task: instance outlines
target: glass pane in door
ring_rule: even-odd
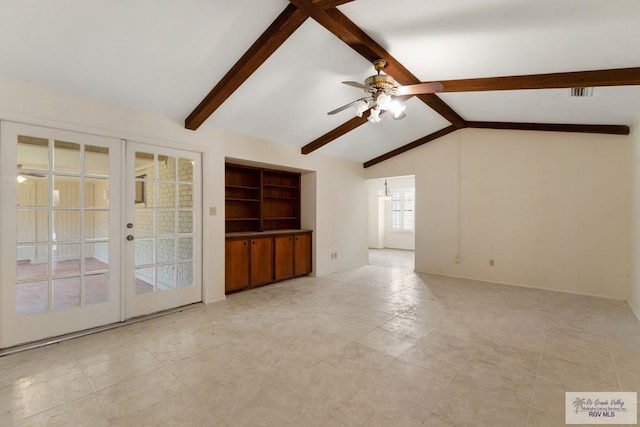
[[[109,148],[89,145],[77,142],[38,138],[19,134],[17,144],[17,194],[16,255],[16,312],[21,316],[71,309],[109,301],[109,181]]]
[[[194,160],[159,154],[136,151],[134,155],[135,171],[135,213],[135,242],[134,246],[136,294],[159,292],[177,287],[185,287],[194,285],[193,262],[193,220],[194,216],[193,189]]]

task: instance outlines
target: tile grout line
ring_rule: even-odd
[[[110,423],[105,411],[104,407],[100,401],[97,396],[97,392],[94,388],[89,379],[85,371],[85,367],[80,364],[80,361],[74,352],[74,356],[83,375],[92,392],[89,394],[95,401],[100,409],[100,412],[105,420]]]
[[[611,343],[608,339],[607,346],[607,347],[610,359],[611,359],[616,377],[617,384],[619,388],[620,391],[623,391],[622,384],[620,380],[620,375],[618,367],[614,357],[613,358],[613,353],[611,347]]]
[[[527,417],[526,425],[529,425],[532,413],[536,387],[538,383],[539,379],[539,375],[541,367],[541,363],[543,358],[545,349],[548,330],[548,324],[545,330],[545,334],[538,362],[534,384],[533,389],[531,393],[531,398],[529,404],[529,409]]]
[[[91,396],[97,401],[93,388],[88,380],[88,379],[74,352],[70,351],[71,355],[77,363],[78,369],[64,374],[62,374],[38,381],[35,383],[43,383],[67,376],[75,373],[80,372],[85,379],[91,391],[90,393],[72,400],[64,402],[58,405],[48,408],[44,409],[40,411],[19,419],[18,422],[22,422],[28,419],[42,414],[49,411],[59,408],[63,407],[69,404],[88,397]],[[104,417],[104,413],[101,406],[98,401],[101,411]]]
[[[455,375],[449,382],[440,396],[434,405],[428,417],[425,423],[431,415],[433,415],[435,410],[442,399],[455,380],[464,369],[477,350],[477,344],[473,350],[467,358],[462,366]]]

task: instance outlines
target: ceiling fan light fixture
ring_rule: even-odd
[[[365,112],[370,109],[368,121],[372,123],[377,123],[381,121],[380,114],[389,110],[393,119],[398,120],[402,119],[407,115],[404,113],[405,107],[396,97],[410,95],[430,94],[442,91],[444,87],[441,82],[428,82],[409,85],[405,86],[401,86],[394,80],[392,76],[383,73],[386,63],[385,59],[377,59],[372,62],[377,74],[368,77],[361,83],[354,81],[343,81],[342,83],[346,85],[364,90],[367,95],[361,99],[353,101],[327,113],[328,115],[332,115],[353,107],[357,117],[362,117]]]
[[[391,114],[393,114],[393,117],[397,119],[405,111],[406,107],[405,105],[400,103],[400,102],[393,100],[390,104],[389,108],[388,109]]]
[[[381,118],[379,117],[380,111],[378,108],[373,108],[370,110],[370,114],[367,120],[372,123],[376,123],[380,122]]]
[[[362,117],[363,113],[369,108],[369,103],[363,100],[360,100],[355,106],[356,114],[358,117]]]
[[[390,108],[392,104],[392,100],[391,96],[384,92],[380,92],[377,96],[376,101],[377,108],[381,110],[386,110]]]

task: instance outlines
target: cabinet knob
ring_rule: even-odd
[[[298,240],[300,239],[297,237],[295,237],[296,242]]]
[[[254,241],[253,239],[252,244],[255,245],[256,243],[255,239]]]
[[[243,241],[243,245],[247,245],[247,241]]]

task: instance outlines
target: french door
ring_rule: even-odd
[[[11,346],[113,323],[132,317],[201,300],[201,244],[200,155],[127,143],[116,139],[6,122],[0,123],[0,349]]]
[[[180,150],[174,150],[136,143],[127,143],[126,155],[127,177],[126,239],[125,264],[128,285],[126,289],[126,318],[134,317],[196,302],[202,301],[201,268],[201,162],[199,154]]]

